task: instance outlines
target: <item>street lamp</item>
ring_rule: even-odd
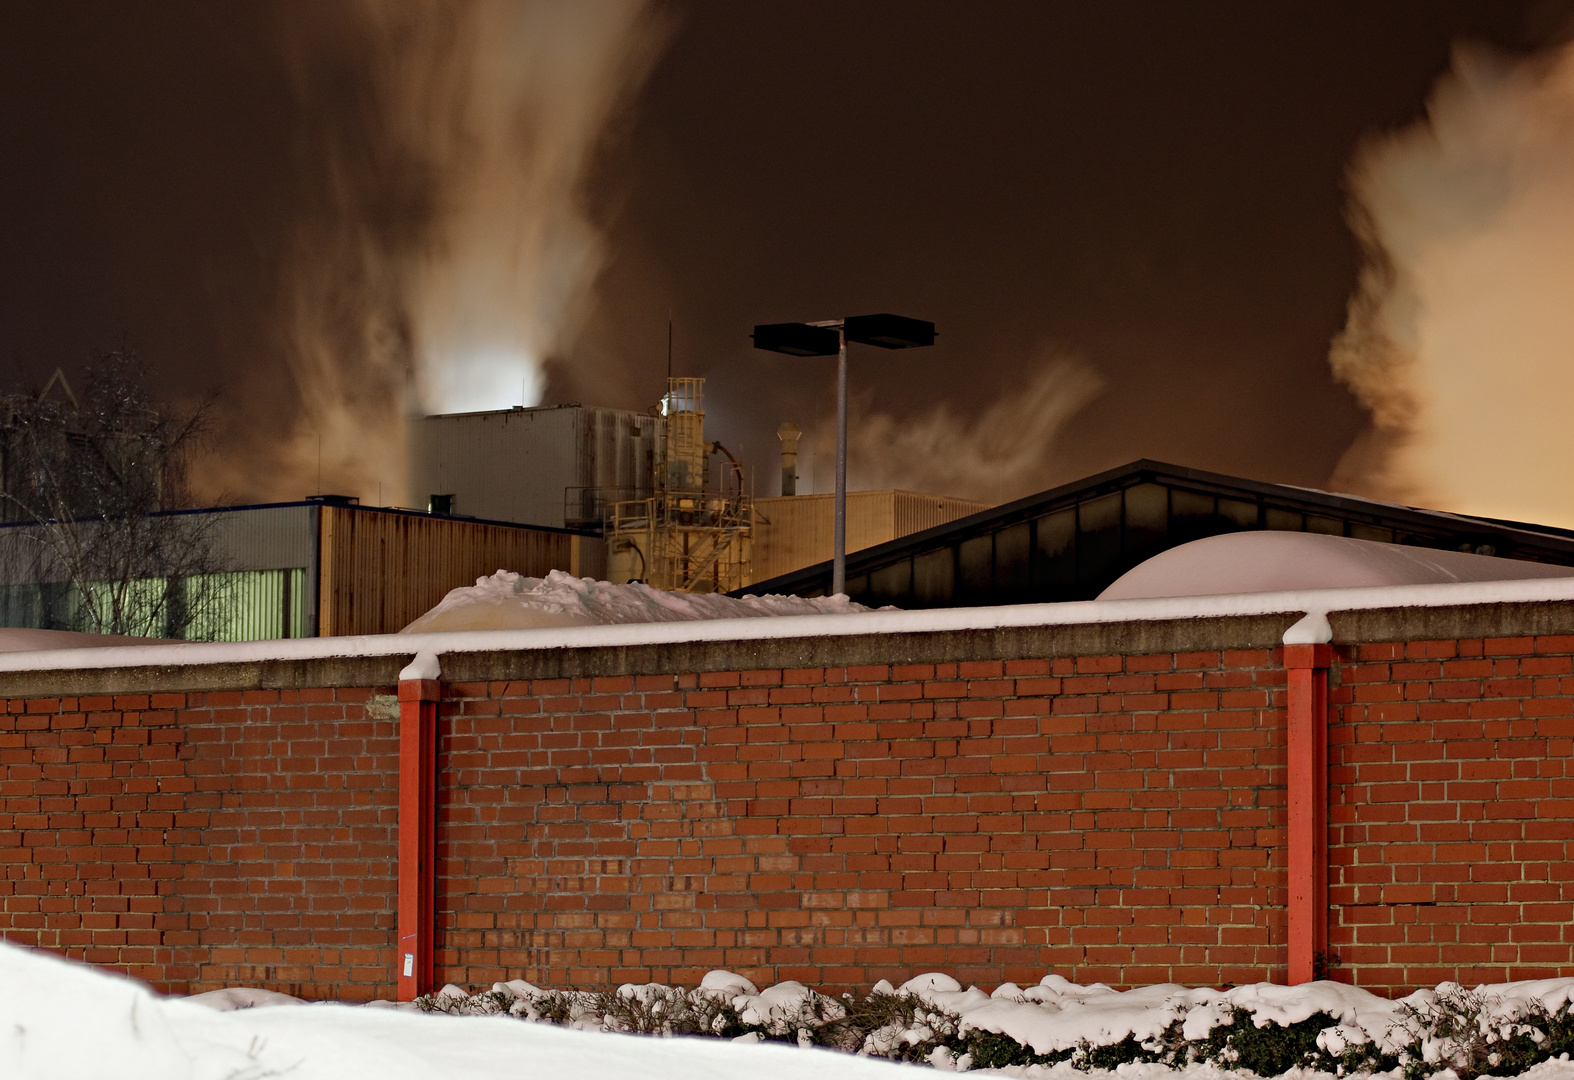
[[[755,348],[800,357],[837,355],[838,359],[837,392],[837,442],[834,521],[832,594],[845,593],[847,399],[847,342],[856,342],[888,349],[932,346],[936,336],[934,323],[890,314],[874,314],[813,323],[784,323],[756,325],[752,336]]]

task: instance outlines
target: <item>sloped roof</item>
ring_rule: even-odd
[[[1145,459],[847,555],[847,582],[849,597],[863,604],[923,608],[1093,599],[1126,571],[1162,551],[1211,535],[1256,530],[1322,533],[1431,549],[1459,551],[1574,567],[1574,532],[1554,527],[1468,516],[1286,485],[1270,484]],[[830,560],[751,585],[740,592],[821,595],[830,590]]]

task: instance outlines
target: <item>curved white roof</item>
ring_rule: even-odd
[[[1459,552],[1397,545],[1312,533],[1268,531],[1249,531],[1209,537],[1164,551],[1128,571],[1100,594],[1099,600],[1218,595],[1320,589],[1574,577],[1574,568]]]

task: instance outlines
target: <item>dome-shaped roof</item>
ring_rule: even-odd
[[[1574,568],[1453,551],[1429,549],[1302,532],[1252,531],[1214,536],[1175,547],[1146,560],[1115,581],[1098,596],[1102,600],[1291,591],[1319,589],[1574,577]]]

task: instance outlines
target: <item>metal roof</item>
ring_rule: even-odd
[[[862,603],[922,608],[1090,599],[1127,570],[1159,552],[1205,536],[1248,529],[1305,531],[1574,566],[1574,530],[1424,509],[1306,488],[1260,482],[1145,459],[847,555],[848,594]],[[831,565],[828,561],[750,585],[746,592],[821,595],[829,589]]]

